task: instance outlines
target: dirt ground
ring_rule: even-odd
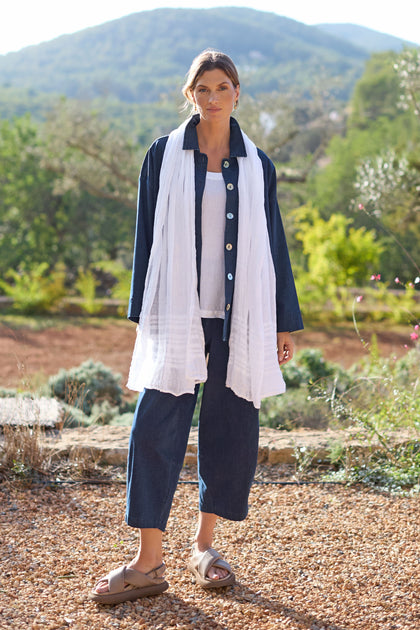
[[[136,550],[137,533],[124,524],[125,488],[114,484],[109,486],[76,486],[56,489],[4,487],[0,492],[0,628],[27,630],[103,630],[115,628],[135,630],[283,630],[417,630],[420,626],[418,567],[419,504],[415,500],[334,485],[302,486],[258,485],[253,487],[250,499],[250,513],[246,521],[218,523],[215,546],[230,562],[236,574],[237,584],[212,593],[193,585],[185,568],[193,535],[197,487],[191,484],[178,486],[164,542],[164,552],[169,590],[161,595],[111,607],[98,606],[87,600],[88,591],[100,576],[131,559]]]
[[[126,383],[135,337],[135,325],[123,319],[110,323],[104,320],[95,325],[72,325],[69,321],[39,330],[35,330],[28,327],[18,327],[0,319],[0,344],[1,350],[0,373],[0,387],[8,388],[19,387],[34,389],[49,376],[58,372],[60,368],[70,368],[78,365],[88,359],[101,361],[123,376],[122,383]],[[308,347],[320,348],[325,358],[337,362],[347,368],[365,355],[366,351],[351,325],[326,328],[311,328],[294,334],[297,350]],[[360,327],[365,340],[369,341],[373,332],[377,334],[379,348],[381,355],[400,357],[406,352],[405,344],[410,345],[409,331],[405,329],[390,329],[386,323],[381,325]]]

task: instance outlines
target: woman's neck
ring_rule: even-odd
[[[219,123],[212,123],[200,118],[200,121],[196,128],[198,141],[200,147],[200,151],[204,153],[213,152],[222,152],[228,155],[229,153],[230,127],[230,120],[222,121]]]

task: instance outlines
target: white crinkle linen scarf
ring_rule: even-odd
[[[160,176],[154,224],[153,241],[146,278],[141,312],[127,386],[132,390],[155,389],[177,395],[193,393],[195,385],[206,380],[207,371],[198,294],[195,240],[195,211],[194,150],[183,150],[184,133],[188,120],[170,134],[165,148]],[[247,157],[238,157],[239,170],[238,187],[239,202],[238,223],[238,246],[226,384],[236,395],[252,402],[256,408],[260,408],[261,398],[285,392],[285,386],[277,358],[275,287],[275,273],[271,253],[264,206],[264,184],[262,164],[254,144],[243,134]]]

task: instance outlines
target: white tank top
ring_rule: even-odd
[[[225,287],[224,240],[225,223],[226,189],[222,173],[207,172],[202,204],[202,243],[200,289],[200,302],[201,318],[220,318],[224,319]]]

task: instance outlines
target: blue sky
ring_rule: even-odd
[[[259,0],[231,0],[225,3],[216,0],[208,2],[199,0],[184,1],[166,0],[122,0],[110,3],[105,0],[72,0],[66,3],[55,0],[4,0],[7,7],[2,9],[0,25],[0,55],[51,39],[66,33],[70,33],[115,19],[131,13],[163,7],[180,8],[207,8],[219,6],[246,6],[283,15],[308,24],[327,22],[348,22],[364,26],[420,44],[420,4],[415,0],[400,0],[396,3],[379,0],[352,0],[348,2],[325,0]]]

